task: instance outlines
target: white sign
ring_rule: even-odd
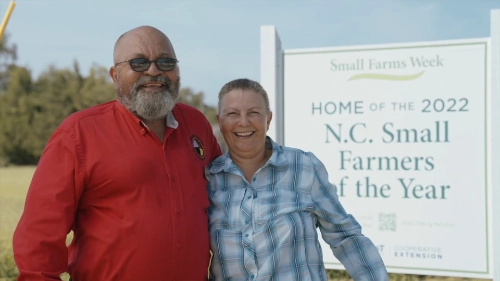
[[[295,51],[284,51],[284,145],[314,152],[325,165],[347,211],[353,214],[363,227],[364,234],[374,240],[390,272],[492,278],[491,234],[488,228],[492,212],[490,204],[491,190],[486,170],[489,159],[487,126],[489,90],[488,39],[449,42]],[[322,242],[326,262],[328,268],[342,268],[326,243]]]

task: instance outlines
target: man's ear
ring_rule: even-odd
[[[112,79],[114,84],[116,85],[117,83],[118,77],[117,79],[118,73],[115,67],[113,65],[109,70],[109,74]]]

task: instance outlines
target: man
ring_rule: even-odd
[[[221,153],[209,123],[201,112],[189,106],[177,103],[180,85],[178,62],[171,42],[162,32],[152,27],[142,26],[126,33],[119,38],[114,48],[114,66],[109,69],[116,88],[117,99],[76,113],[68,117],[55,131],[48,142],[30,186],[23,215],[15,232],[13,241],[14,255],[20,274],[18,280],[58,280],[61,273],[68,272],[74,281],[133,280],[138,281],[183,280],[206,280],[210,256],[206,209],[209,205],[206,189],[205,167]],[[65,243],[66,236],[73,229],[74,237],[68,248]]]

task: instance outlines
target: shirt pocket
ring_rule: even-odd
[[[209,225],[211,229],[224,229],[234,231],[241,231],[243,224],[241,223],[242,217],[242,210],[241,206],[245,193],[245,188],[239,189],[222,190],[212,189],[209,190],[209,194],[210,206],[208,210],[209,220]]]

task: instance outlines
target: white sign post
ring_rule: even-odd
[[[281,144],[283,141],[283,93],[283,54],[281,44],[281,42],[274,26],[262,26],[261,31],[261,85],[265,88],[269,98],[270,104],[273,105],[272,111],[273,113],[273,117],[268,134],[272,139]]]
[[[377,245],[389,272],[479,278],[493,278],[500,281],[500,156],[500,12],[492,11],[491,38],[367,46],[294,50],[281,50],[281,43],[274,27],[262,27],[262,84],[270,92],[276,127],[268,134],[280,143],[315,153],[325,165],[346,209],[356,217],[363,227],[363,231]],[[333,269],[344,269],[326,244],[322,242],[325,265]],[[271,51],[275,59],[270,61]]]
[[[492,143],[491,144],[491,167],[493,195],[492,197],[493,207],[493,213],[492,217],[493,225],[493,241],[494,281],[500,281],[500,10],[493,10],[491,13],[491,55],[491,99],[490,108],[491,126],[490,130]]]

